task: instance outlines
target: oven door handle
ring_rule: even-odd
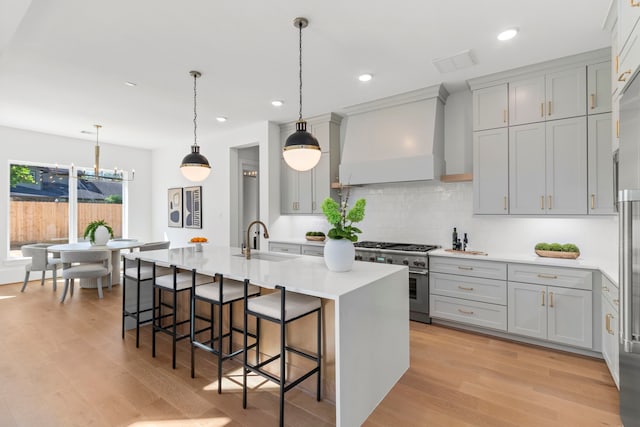
[[[409,270],[409,273],[412,274],[424,275],[424,276],[428,275],[428,271],[421,271]]]

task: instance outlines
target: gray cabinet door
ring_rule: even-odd
[[[587,112],[589,115],[594,114],[606,113],[611,111],[611,63],[609,61],[587,66]]]
[[[592,292],[584,290],[571,289],[549,286],[548,291],[548,340],[556,342],[591,349],[592,347],[592,318],[593,314],[592,301]]]
[[[473,130],[475,131],[505,127],[508,125],[508,99],[507,84],[500,85],[474,90],[472,95],[473,109]]]
[[[473,139],[473,164],[474,178],[473,182],[474,196],[474,214],[508,214],[508,181],[509,177],[508,162],[508,131],[506,127],[497,129],[474,132]]]
[[[586,114],[586,68],[582,66],[571,69],[550,73],[546,75],[546,89],[545,120],[552,120],[580,116]]]
[[[545,76],[539,76],[531,78],[509,81],[509,124],[510,126],[543,121],[545,120]]]
[[[545,180],[546,175],[545,166],[545,122],[519,126],[513,126],[509,128],[509,213],[514,214],[542,214],[546,213]]]
[[[547,303],[546,286],[521,283],[514,283],[508,282],[508,303],[507,307],[508,319],[508,332],[521,335],[542,339],[547,339]]]
[[[611,117],[610,113],[589,116],[588,121],[588,208],[589,214],[615,214],[614,203],[614,192],[613,175]]]

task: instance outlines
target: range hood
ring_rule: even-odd
[[[347,117],[342,123],[344,135],[339,176],[342,185],[351,185],[430,180],[439,178],[445,171],[444,154],[444,107],[448,93],[442,84],[350,107],[343,110]]]

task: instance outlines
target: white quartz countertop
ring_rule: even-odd
[[[306,240],[306,238],[303,238],[299,239],[270,239],[269,242],[274,243],[296,244],[301,245],[303,245],[324,246],[326,241],[313,241]]]
[[[466,254],[458,252],[448,252],[443,249],[437,249],[429,252],[429,256],[442,256],[456,258],[472,259],[482,261],[492,261],[533,264],[539,265],[597,270],[599,270],[609,278],[614,283],[618,284],[618,270],[617,266],[608,266],[581,256],[576,260],[555,258],[541,257],[534,253],[509,254],[495,253],[489,253],[486,255],[478,255]]]
[[[172,265],[186,269],[194,269],[199,273],[211,275],[219,273],[225,277],[237,280],[249,279],[251,283],[268,288],[273,288],[277,285],[284,286],[287,290],[323,298],[336,300],[340,297],[367,285],[379,279],[405,269],[408,281],[408,267],[355,261],[351,272],[330,272],[325,265],[322,257],[283,254],[263,251],[252,251],[252,259],[248,260],[240,254],[240,248],[204,245],[202,252],[197,252],[194,247],[187,247],[162,250],[128,253],[124,255],[127,259],[139,258],[145,261],[151,261],[165,266]],[[258,254],[265,254],[272,259],[279,261],[261,260]]]

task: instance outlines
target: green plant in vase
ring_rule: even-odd
[[[365,199],[358,199],[350,210],[348,208],[348,194],[344,201],[341,197],[341,204],[329,197],[324,200],[322,204],[322,210],[328,221],[333,227],[328,232],[327,236],[331,239],[346,239],[355,243],[358,239],[358,234],[363,232],[352,224],[362,221],[364,217],[366,203]]]
[[[95,244],[96,236],[96,230],[100,227],[104,227],[107,231],[110,237],[113,239],[114,235],[112,227],[107,224],[105,220],[96,220],[89,223],[86,227],[84,231],[83,238],[87,239],[88,237],[91,244]]]

